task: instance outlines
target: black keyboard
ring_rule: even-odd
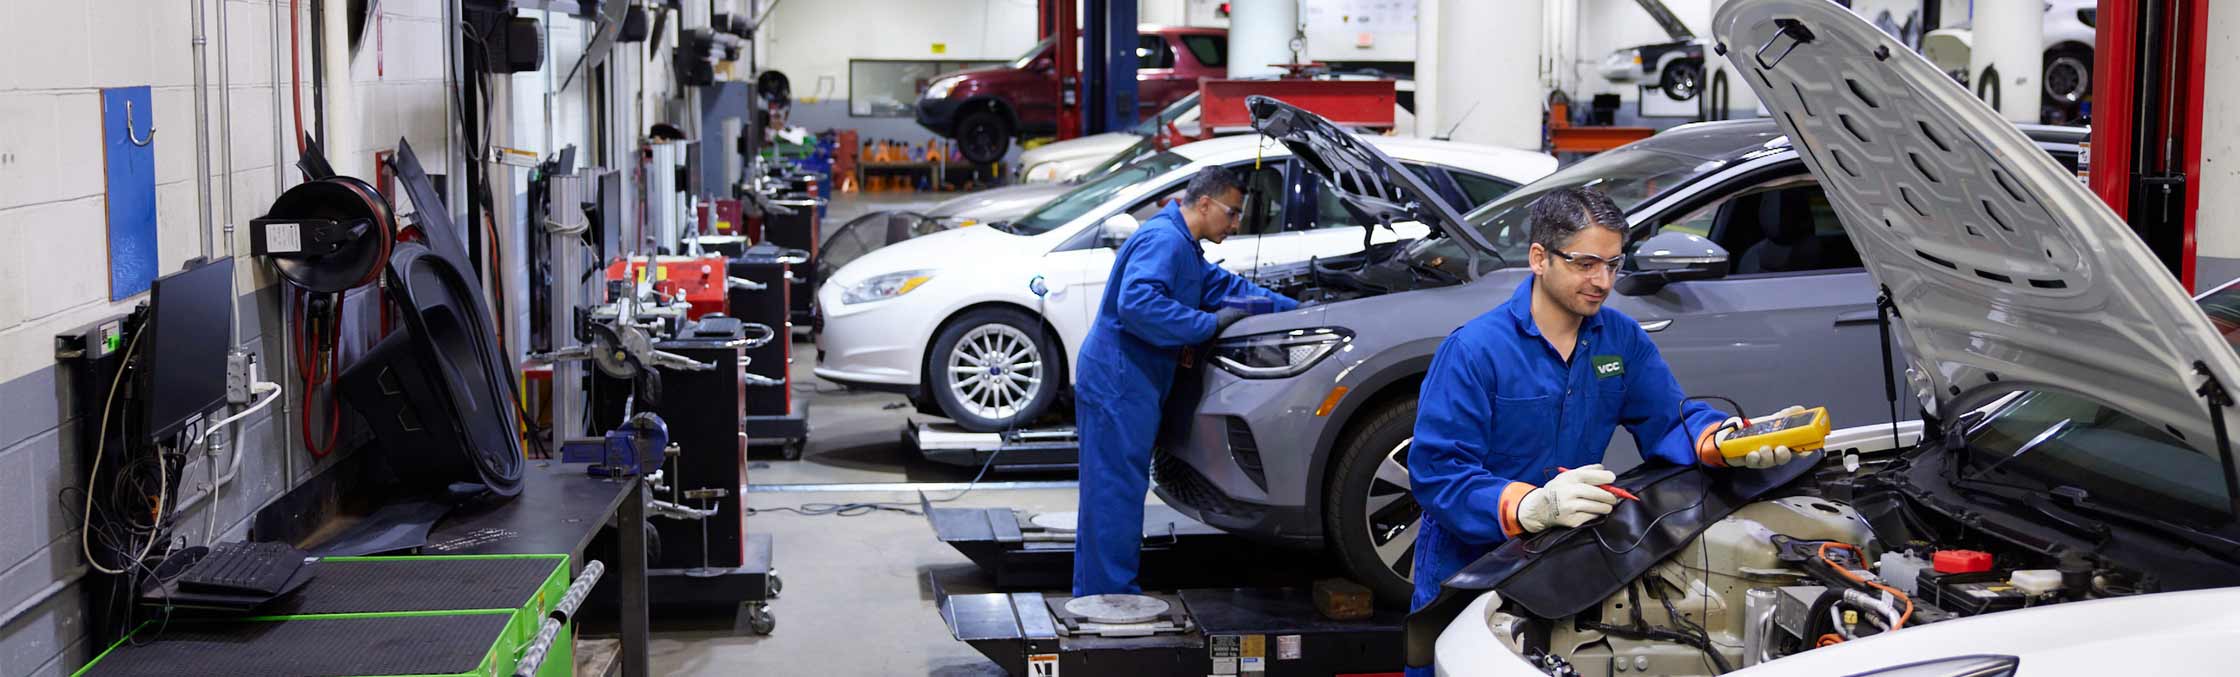
[[[179,582],[181,589],[200,592],[271,596],[277,594],[304,564],[307,553],[281,543],[248,543],[236,542],[213,545],[207,555],[181,576]]]

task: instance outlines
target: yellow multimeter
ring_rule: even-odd
[[[1820,450],[1831,431],[1829,416],[1825,407],[1817,407],[1789,416],[1759,420],[1728,435],[1726,439],[1717,443],[1722,456],[1731,459],[1741,458],[1758,449],[1774,446],[1786,446],[1796,452]]]

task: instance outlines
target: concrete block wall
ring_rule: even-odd
[[[275,77],[286,78],[286,22],[275,31],[274,11],[286,14],[286,0],[100,0],[56,2],[0,0],[0,41],[10,55],[0,62],[0,675],[67,675],[101,648],[89,646],[76,509],[60,499],[65,489],[84,484],[77,440],[99,420],[99,413],[76,411],[66,369],[53,359],[53,335],[129,310],[147,296],[109,302],[99,101],[101,88],[149,85],[154,91],[159,271],[169,272],[203,250],[198,232],[191,6],[203,2],[207,21],[214,247],[224,250],[227,185],[235,223],[257,217],[281,189],[296,182],[294,144],[284,136],[288,107]],[[408,135],[432,171],[443,171],[450,134],[444,86],[443,0],[388,0],[362,48],[330,80],[327,119],[335,138],[353,141],[333,154],[338,170],[370,178],[373,153]],[[212,508],[202,459],[189,469],[181,492],[196,502],[178,517],[178,533],[190,543],[202,543],[213,508],[219,539],[244,535],[249,516],[315,468],[295,441],[292,371],[282,354],[281,289],[263,268],[247,258],[244,232],[235,241],[241,346],[257,355],[268,380],[283,380],[289,396],[238,427],[238,469]],[[219,120],[220,100],[231,101],[230,136]],[[310,60],[305,58],[306,117],[310,117]],[[338,20],[329,22],[331,42],[344,43]],[[224,1],[226,44],[220,44],[219,6]],[[220,66],[227,70],[230,89],[218,89]],[[231,149],[231,174],[220,167],[225,148]],[[313,26],[304,21],[305,50]]]

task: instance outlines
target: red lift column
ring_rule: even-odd
[[[1080,60],[1078,48],[1080,33],[1075,0],[1041,0],[1038,13],[1039,29],[1038,38],[1054,38],[1054,57],[1057,73],[1056,81],[1058,105],[1055,136],[1059,141],[1078,137],[1082,133]]]
[[[2101,0],[2098,7],[2092,107],[2092,151],[2088,168],[2088,186],[2124,218],[2189,290],[2195,288],[2197,190],[2201,156],[2201,129],[2208,0]]]

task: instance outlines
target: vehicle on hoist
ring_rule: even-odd
[[[1864,262],[1895,305],[1909,386],[1924,421],[1922,442],[1895,455],[1754,471],[1672,466],[1636,469],[1617,482],[1642,497],[1594,523],[1508,542],[1444,583],[1441,597],[1409,620],[1410,661],[1447,675],[1556,674],[1920,675],[2216,674],[2230,671],[2226,651],[2240,620],[2240,476],[2230,447],[2231,387],[2240,380],[2240,289],[2228,284],[2191,300],[2144,243],[2067,169],[2028,149],[2031,142],[1932,66],[1840,8],[1817,0],[1747,0],[1723,6],[1713,25],[1729,50],[1766,58],[1738,61],[1828,192]]]
[[[1226,167],[1241,174],[1247,189],[1239,231],[1221,244],[1204,244],[1205,257],[1240,275],[1257,276],[1290,269],[1311,259],[1360,252],[1362,248],[1421,236],[1427,226],[1409,220],[1376,225],[1344,207],[1314,168],[1293,161],[1286,146],[1251,135],[1211,139],[1161,151],[1077,186],[1019,218],[919,236],[870,251],[826,277],[817,297],[822,323],[816,377],[852,388],[903,392],[925,413],[948,417],[969,431],[987,432],[1039,423],[1047,414],[1071,414],[1064,404],[1076,352],[1095,316],[1119,243],[1171,200],[1179,199],[1190,176],[1204,167]],[[1555,159],[1546,154],[1447,141],[1336,133],[1380,147],[1432,182],[1446,199],[1469,204],[1492,200],[1555,169]]]
[[[1203,522],[1246,537],[1332,551],[1354,577],[1394,606],[1407,600],[1419,508],[1409,489],[1407,463],[1419,384],[1441,340],[1456,327],[1500,304],[1526,275],[1530,203],[1548,189],[1593,185],[1628,214],[1628,264],[1607,304],[1642,323],[1689,394],[1730,397],[1748,412],[1768,412],[1798,401],[1827,404],[1839,428],[1887,421],[1892,414],[1882,392],[1875,290],[1819,185],[1780,130],[1768,119],[1685,125],[1572,165],[1464,215],[1437,216],[1431,198],[1409,197],[1427,222],[1450,223],[1431,236],[1380,244],[1367,252],[1262,272],[1263,284],[1320,306],[1242,321],[1225,333],[1205,374],[1187,437],[1154,453],[1156,488],[1164,502]],[[1354,177],[1389,177],[1362,192],[1389,195],[1409,190],[1376,167],[1381,161],[1327,141],[1336,135],[1301,132],[1310,154],[1357,167]],[[2086,133],[2081,129],[2031,126],[2025,131],[2044,153],[2071,164]],[[1619,471],[1638,461],[1631,436],[1619,434],[1606,462]],[[1810,364],[1812,369],[1771,373],[1767,363]]]

